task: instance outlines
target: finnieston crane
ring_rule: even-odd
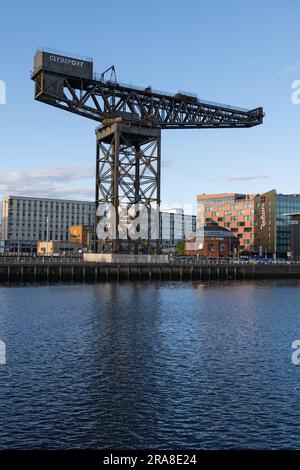
[[[172,94],[152,90],[150,86],[146,88],[119,83],[113,66],[100,75],[93,74],[93,59],[74,55],[67,55],[46,49],[40,49],[35,54],[32,78],[35,82],[35,99],[64,110],[102,123],[96,130],[96,207],[106,207],[109,203],[115,210],[115,232],[113,237],[104,237],[96,241],[96,251],[111,253],[150,253],[154,248],[149,241],[153,235],[150,227],[146,238],[130,237],[129,231],[123,228],[120,214],[124,206],[128,209],[138,207],[150,212],[152,207],[158,209],[160,204],[161,164],[161,129],[200,129],[247,128],[262,124],[264,115],[262,107],[249,110],[202,100],[195,95],[184,92]],[[96,225],[104,217],[104,211],[96,214]],[[159,242],[156,241],[156,251],[159,252]],[[133,211],[133,219],[138,213]]]

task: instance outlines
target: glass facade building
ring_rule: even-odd
[[[286,216],[283,214],[298,212],[300,212],[300,195],[288,195],[278,194],[276,198],[276,216],[277,238],[277,253],[284,255],[291,251],[290,240],[291,220],[291,216]]]
[[[290,244],[291,218],[285,214],[291,213],[300,212],[300,194],[279,194],[274,190],[256,196],[257,235],[256,236],[258,248],[261,255],[266,256],[286,257],[290,254],[291,248]]]

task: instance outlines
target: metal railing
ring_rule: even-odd
[[[95,72],[93,74],[93,79],[102,83],[113,84],[126,88],[132,89],[138,92],[145,93],[148,88],[152,95],[153,94],[166,96],[170,98],[175,98],[177,94],[181,94],[187,98],[197,100],[197,104],[201,104],[206,105],[210,107],[219,107],[227,109],[234,111],[247,112],[251,111],[251,108],[246,108],[213,101],[203,99],[199,97],[196,93],[188,92],[178,91],[174,93],[161,90],[153,89],[150,85],[146,86],[140,86],[136,85],[131,82],[129,83],[111,80],[103,78],[102,74]]]
[[[65,57],[77,59],[90,62],[93,62],[93,57],[86,56],[76,53],[74,53],[58,50],[45,47],[38,47],[35,56],[37,53],[38,52],[45,52],[54,54],[59,55]]]
[[[13,256],[15,257],[7,256],[0,256],[0,264],[12,264],[10,265],[17,264],[84,264],[83,257],[76,257],[72,258],[66,257],[46,257],[48,256],[42,257],[25,257]]]
[[[187,266],[208,265],[212,266],[217,265],[246,265],[250,266],[261,265],[300,265],[300,260],[260,260],[227,259],[206,259],[188,258],[182,259],[170,258],[168,263],[156,261],[151,262],[143,261],[142,263],[138,263],[133,260],[128,259],[116,262],[94,261],[84,260],[82,256],[75,257],[37,256],[39,257],[6,256],[0,255],[0,264],[4,265],[33,264],[37,265],[50,264],[57,264],[70,265],[74,264],[81,265],[93,264],[104,265],[120,265],[156,264],[160,264],[165,266],[170,265]]]
[[[181,265],[223,265],[246,265],[250,266],[257,265],[300,265],[300,260],[279,260],[275,261],[271,260],[253,260],[231,259],[206,259],[208,260],[200,259],[194,259],[188,258],[184,260],[170,260],[170,264]]]

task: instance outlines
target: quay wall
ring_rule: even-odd
[[[19,283],[25,284],[44,283],[83,283],[117,281],[140,281],[144,280],[151,281],[169,280],[174,281],[223,281],[269,279],[300,278],[300,265],[250,265],[218,264],[188,264],[184,265],[176,264],[131,264],[103,263],[73,262],[63,263],[62,262],[24,262],[0,263],[0,284],[4,285],[8,284]]]

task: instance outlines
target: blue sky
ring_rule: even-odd
[[[118,80],[139,85],[150,85],[157,89],[175,92],[179,89],[188,90],[205,99],[251,108],[263,106],[266,113],[264,125],[250,129],[222,130],[181,130],[163,131],[162,151],[163,159],[162,184],[162,201],[173,205],[195,203],[196,193],[225,192],[262,192],[274,187],[281,192],[300,192],[300,164],[299,151],[300,105],[291,104],[292,82],[300,79],[300,3],[296,0],[279,1],[273,0],[243,2],[236,0],[221,1],[133,0],[97,1],[22,0],[13,2],[2,2],[0,36],[0,79],[5,81],[7,89],[7,105],[0,105],[0,195],[19,193],[26,195],[52,196],[93,199],[95,155],[95,122],[73,115],[34,101],[33,96],[33,83],[30,79],[34,53],[41,46],[72,52],[94,57],[94,70],[100,72],[115,63]]]

